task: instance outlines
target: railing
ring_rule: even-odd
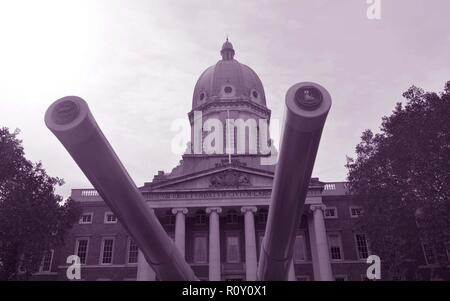
[[[100,201],[102,200],[100,196],[96,190],[94,189],[72,189],[71,196],[74,200],[79,201]]]
[[[324,189],[322,195],[344,195],[348,194],[348,190],[347,183],[345,182],[334,182],[330,183],[326,183],[324,186]]]
[[[84,197],[92,197],[99,196],[98,192],[94,189],[89,189],[87,190],[82,190],[81,192],[81,196]]]
[[[324,190],[335,190],[336,188],[336,184],[334,183],[327,183],[326,185],[325,183]]]

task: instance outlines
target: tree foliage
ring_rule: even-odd
[[[356,148],[356,159],[347,158],[349,188],[353,195],[363,203],[364,213],[360,220],[360,225],[370,238],[372,252],[380,256],[388,275],[392,275],[404,263],[417,258],[417,254],[421,252],[421,243],[425,242],[434,248],[439,262],[448,264],[444,246],[450,239],[450,82],[447,82],[443,93],[426,93],[421,89],[414,86],[403,94],[406,104],[398,103],[391,115],[383,118],[379,134],[375,134],[369,129],[362,134],[361,141]]]
[[[27,279],[39,269],[44,253],[63,244],[64,236],[78,218],[81,210],[70,198],[64,202],[61,196],[55,194],[55,186],[63,184],[63,180],[48,175],[40,162],[35,164],[25,158],[22,143],[17,137],[20,131],[16,130],[11,134],[7,128],[0,128],[0,280],[11,280],[21,278]]]

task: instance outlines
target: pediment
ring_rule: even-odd
[[[228,189],[265,188],[272,187],[274,174],[266,171],[259,171],[251,168],[230,166],[230,167],[215,168],[189,175],[185,175],[180,177],[169,179],[161,183],[154,184],[151,189],[152,191],[177,190],[200,190],[211,189],[213,190]]]

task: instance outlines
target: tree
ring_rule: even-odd
[[[391,277],[407,263],[418,258],[418,253],[422,254],[421,243],[425,243],[434,250],[437,262],[443,264],[448,264],[448,258],[445,253],[445,244],[450,241],[450,80],[442,93],[426,93],[421,89],[414,86],[403,94],[407,104],[397,103],[392,115],[383,117],[380,132],[375,135],[371,130],[367,130],[362,134],[361,141],[356,148],[356,159],[347,158],[349,188],[351,193],[363,203],[363,213],[359,225],[368,235],[373,253],[381,257],[386,277]]]
[[[18,129],[11,134],[7,128],[0,128],[0,280],[29,279],[33,273],[37,272],[41,263],[44,253],[63,244],[65,235],[74,222],[78,220],[81,210],[73,200],[69,199],[64,202],[61,196],[55,194],[55,186],[63,184],[63,180],[55,177],[50,177],[40,163],[33,164],[25,158],[21,140],[17,140]]]

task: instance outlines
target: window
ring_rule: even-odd
[[[343,251],[341,237],[339,233],[330,233],[332,234],[328,234],[328,240],[330,252],[330,256],[331,260],[342,260],[343,258]]]
[[[353,218],[358,218],[362,213],[362,208],[360,207],[350,207],[350,216]]]
[[[435,264],[436,262],[436,258],[435,253],[433,248],[430,244],[424,243],[422,243],[422,246],[425,260],[427,265]]]
[[[104,218],[104,223],[108,224],[117,223],[117,217],[111,212],[106,212]]]
[[[194,263],[207,263],[207,240],[206,235],[198,235],[194,236],[194,250],[193,259]]]
[[[104,238],[102,242],[101,258],[100,263],[103,264],[112,264],[113,260],[113,256],[114,240],[113,238]]]
[[[168,211],[165,216],[165,220],[164,221],[165,225],[170,226],[171,226],[175,225],[176,220],[176,216],[170,211]]]
[[[234,210],[230,210],[227,215],[227,223],[230,224],[238,224],[238,213]]]
[[[80,216],[79,223],[80,224],[91,224],[93,219],[93,213],[91,212],[89,213],[84,213]]]
[[[204,210],[201,210],[197,211],[195,219],[195,224],[198,225],[206,225],[207,219],[207,218],[206,214]]]
[[[50,272],[51,270],[52,261],[54,252],[54,250],[49,250],[51,251],[46,251],[44,252],[42,261],[40,267],[39,271],[42,272]]]
[[[239,263],[240,261],[240,252],[239,235],[237,234],[230,234],[227,236],[226,243],[226,259],[228,263]]]
[[[227,86],[224,88],[224,92],[228,94],[232,93],[233,89],[231,88],[233,87]]]
[[[365,259],[368,257],[369,253],[368,246],[366,238],[367,237],[363,234],[356,234],[355,237],[357,250],[358,258],[361,259]]]
[[[306,259],[305,245],[304,240],[304,236],[302,235],[297,235],[295,239],[294,250],[294,261],[296,262],[301,261],[305,261]]]
[[[138,261],[138,254],[139,250],[137,245],[136,244],[133,240],[134,239],[129,238],[128,249],[128,256],[127,260],[128,264],[136,264]]]
[[[260,224],[265,224],[267,223],[268,213],[267,209],[261,209],[257,214],[257,222]]]
[[[334,219],[338,218],[337,209],[336,207],[328,207],[325,209],[324,216],[327,219]]]
[[[75,253],[80,259],[80,264],[86,264],[86,262],[88,251],[88,244],[89,240],[86,238],[78,238],[76,242],[76,248]]]
[[[338,275],[334,276],[335,281],[347,281],[347,276],[343,275]]]

